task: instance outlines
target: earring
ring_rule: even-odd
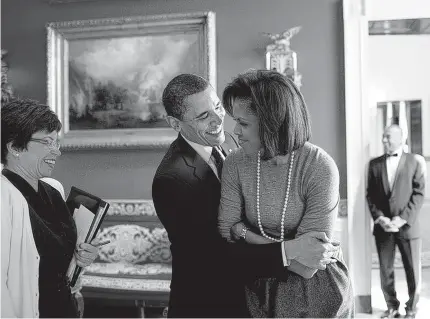
[[[21,155],[18,153],[14,153],[15,158],[16,157],[19,157]]]

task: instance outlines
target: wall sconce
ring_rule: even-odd
[[[289,29],[279,34],[264,33],[264,35],[269,37],[275,43],[269,44],[266,48],[266,69],[275,70],[291,79],[291,80],[298,86],[299,90],[302,84],[301,81],[302,75],[298,72],[297,67],[297,53],[290,49],[290,42],[291,38],[299,32],[302,26],[298,26]]]

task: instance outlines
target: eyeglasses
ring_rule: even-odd
[[[59,150],[61,146],[59,141],[57,140],[47,140],[43,139],[31,138],[30,141],[33,141],[44,145],[51,149],[54,149]]]

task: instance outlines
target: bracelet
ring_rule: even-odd
[[[248,230],[249,229],[245,226],[243,226],[240,236],[240,239],[241,237],[244,241],[246,238],[246,234]]]

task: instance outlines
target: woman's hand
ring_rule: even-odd
[[[90,243],[92,244],[84,243],[80,243],[76,248],[74,255],[75,256],[77,265],[84,268],[85,267],[89,266],[96,258],[98,254],[100,241],[96,238]]]
[[[336,263],[338,259],[332,258],[338,254],[340,249],[339,242],[330,240],[324,232],[311,231],[300,236],[293,240],[286,241],[284,247],[286,255],[288,259],[294,259],[298,262],[310,268],[325,270],[326,269],[326,265],[332,263]]]
[[[238,222],[232,226],[230,230],[231,236],[231,237],[234,241],[238,241],[240,240],[240,236],[242,231],[245,226],[243,223],[244,222]]]

